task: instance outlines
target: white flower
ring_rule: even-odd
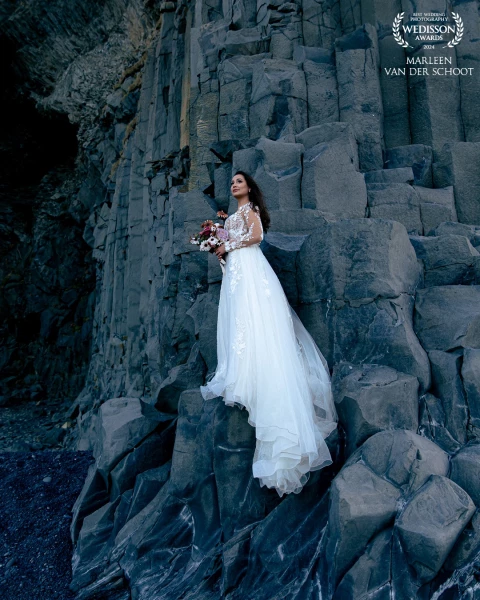
[[[217,245],[217,241],[216,237],[212,236],[210,236],[207,241],[207,242],[211,247],[215,247]]]
[[[200,250],[203,251],[209,250],[209,246],[208,241],[202,241],[200,245]]]

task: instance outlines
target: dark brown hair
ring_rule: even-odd
[[[249,199],[254,205],[254,207],[259,214],[264,232],[268,230],[270,226],[270,218],[261,190],[255,180],[248,174],[240,170],[235,172],[234,176],[240,174],[245,178],[247,184],[251,191],[249,193]]]

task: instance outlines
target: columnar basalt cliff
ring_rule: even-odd
[[[4,36],[16,47],[15,61],[24,86],[43,110],[66,114],[78,127],[79,154],[70,181],[79,181],[65,209],[80,222],[96,271],[88,374],[69,414],[77,422],[65,446],[94,452],[96,458],[75,506],[71,530],[74,547],[72,588],[80,599],[287,599],[470,598],[480,563],[480,272],[480,119],[478,115],[480,36],[479,1],[443,3],[399,1],[275,2],[152,2],[108,0],[102,3],[26,3],[3,14]],[[202,220],[237,208],[228,186],[235,169],[249,171],[263,188],[273,223],[261,246],[278,275],[290,301],[329,362],[341,427],[328,441],[336,461],[332,467],[313,474],[301,494],[282,498],[259,485],[250,472],[256,438],[244,411],[226,407],[220,399],[204,402],[198,389],[216,366],[216,323],[221,274],[217,259],[187,242]],[[383,67],[404,66],[408,55],[423,56],[428,50],[405,50],[392,36],[392,21],[399,12],[457,11],[465,24],[462,42],[449,49],[437,43],[434,53],[452,58],[453,67],[474,67],[473,76],[387,76]]]

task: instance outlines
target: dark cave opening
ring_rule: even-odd
[[[39,109],[33,99],[29,97],[29,84],[23,80],[21,70],[16,60],[17,47],[5,36],[0,35],[0,74],[3,84],[0,93],[0,111],[4,115],[0,130],[0,200],[12,199],[12,193],[15,193],[15,201],[26,201],[31,194],[31,188],[39,183],[42,178],[50,169],[61,166],[65,168],[72,167],[77,153],[77,136],[78,126],[70,123],[67,115]]]
[[[16,339],[19,344],[28,344],[32,339],[36,338],[40,334],[41,322],[40,314],[36,313],[30,313],[25,315],[23,319],[15,321],[16,333]]]
[[[38,386],[47,391],[50,398],[74,398],[81,388],[81,378],[89,359],[89,339],[79,340],[78,335],[84,323],[92,319],[89,296],[94,288],[95,279],[88,246],[82,239],[83,224],[77,222],[69,212],[70,203],[76,196],[77,185],[78,125],[70,123],[67,115],[43,107],[31,95],[45,96],[45,90],[36,85],[22,67],[21,54],[15,42],[0,33],[0,72],[3,84],[0,93],[0,106],[3,116],[0,128],[0,263],[0,312],[5,317],[0,324],[0,347],[5,349],[0,356],[0,406],[7,401],[13,403],[23,400],[38,400]],[[68,305],[61,300],[67,292],[75,299]],[[61,249],[52,257],[47,254],[53,245]]]

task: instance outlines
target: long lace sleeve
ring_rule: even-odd
[[[228,240],[225,243],[225,248],[226,252],[256,244],[260,244],[263,239],[263,227],[259,213],[257,212],[247,205],[246,210],[242,211],[243,219],[247,229],[247,231],[241,234],[234,239]]]

